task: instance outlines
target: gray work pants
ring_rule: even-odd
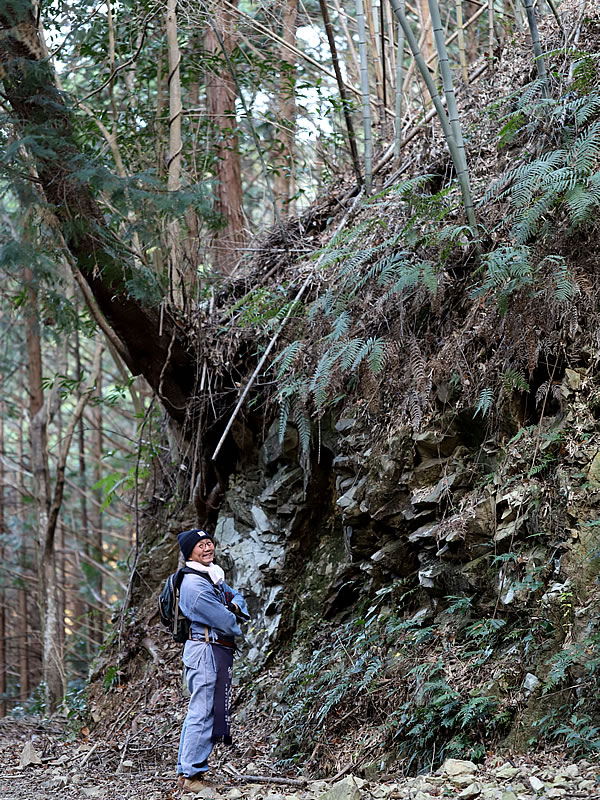
[[[211,645],[203,641],[188,640],[185,645],[183,655],[187,684],[191,695],[187,713],[182,730],[179,748],[177,772],[187,777],[193,776],[208,770],[208,760],[213,748],[212,734],[214,713],[213,709],[216,678],[216,668]]]

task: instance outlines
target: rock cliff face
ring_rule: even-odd
[[[577,702],[588,690],[598,607],[595,576],[600,564],[599,497],[600,426],[594,414],[595,383],[588,371],[567,369],[558,385],[561,401],[558,411],[523,429],[507,416],[505,440],[487,439],[483,424],[442,407],[427,429],[416,434],[407,427],[381,432],[361,407],[347,408],[338,421],[322,428],[320,449],[308,459],[299,455],[297,437],[291,428],[281,443],[274,423],[259,451],[245,454],[245,464],[233,477],[217,523],[216,538],[236,584],[248,598],[254,621],[246,636],[246,657],[258,670],[265,661],[296,662],[327,636],[347,636],[350,622],[364,615],[365,604],[374,603],[382,620],[392,613],[405,623],[424,630],[442,631],[447,642],[478,640],[483,654],[482,682],[472,679],[469,691],[503,705],[507,717],[493,735],[507,737],[511,745],[526,746],[541,718],[555,712],[560,702]],[[563,693],[552,672],[558,669],[569,682],[581,680],[581,694]],[[387,648],[401,645],[405,632],[388,637]],[[392,588],[402,586],[403,599],[396,605]],[[529,636],[536,641],[523,649],[517,640]],[[555,660],[568,651],[567,664],[558,668]],[[548,686],[554,686],[553,699],[547,699]],[[418,703],[418,685],[413,686],[414,702]],[[431,658],[423,644],[423,659]],[[290,703],[278,705],[283,714]]]

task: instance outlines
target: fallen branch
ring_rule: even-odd
[[[308,779],[295,779],[272,776],[263,776],[247,775],[239,773],[229,762],[224,768],[233,776],[237,779],[250,783],[254,783],[286,785],[302,788],[306,785]]]
[[[100,743],[96,742],[91,748],[84,756],[81,761],[79,765],[80,768],[84,766],[95,751],[98,747]]]

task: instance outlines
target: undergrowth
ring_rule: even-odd
[[[570,82],[556,98],[543,97],[539,80],[493,107],[489,115],[499,117],[498,147],[518,147],[518,155],[511,158],[511,166],[483,192],[479,203],[481,219],[489,220],[477,248],[472,244],[460,216],[456,186],[451,180],[436,192],[440,177],[430,173],[403,180],[363,202],[354,225],[338,232],[315,257],[317,288],[295,316],[293,328],[272,364],[274,399],[278,405],[281,438],[290,422],[298,428],[304,452],[311,446],[313,423],[355,393],[419,432],[436,405],[436,385],[453,381],[454,404],[485,416],[516,393],[536,392],[539,387],[525,379],[542,363],[558,359],[594,300],[580,267],[559,240],[594,228],[600,201],[600,94],[588,77],[598,69],[595,57],[578,53]],[[284,295],[268,308],[269,319],[282,318]],[[388,376],[395,374],[394,397],[389,393]],[[252,307],[261,308],[262,295]]]
[[[366,755],[376,759],[380,752],[392,753],[402,770],[414,772],[439,765],[447,756],[480,760],[501,742],[530,696],[523,686],[528,663],[544,676],[537,691],[543,699],[547,694],[558,698],[551,711],[534,722],[535,732],[528,745],[547,746],[548,741],[557,742],[573,756],[591,755],[600,749],[600,701],[589,699],[598,697],[600,674],[600,632],[594,630],[582,643],[551,647],[556,624],[543,609],[540,582],[529,597],[536,597],[529,620],[524,609],[499,617],[492,610],[482,616],[472,597],[448,597],[435,619],[385,605],[398,591],[398,583],[379,591],[371,608],[338,626],[327,626],[316,637],[321,643],[297,661],[284,678],[282,697],[284,708],[279,756],[286,761],[306,761],[315,746],[315,730],[321,731],[319,741],[337,740],[360,728],[361,739],[370,743],[355,755],[357,760]],[[574,669],[580,670],[576,687],[572,686]],[[414,591],[405,591],[399,604]]]

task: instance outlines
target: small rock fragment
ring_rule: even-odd
[[[530,776],[528,779],[528,782],[532,790],[536,793],[538,793],[545,789],[545,783],[538,778],[534,776]]]
[[[19,765],[21,769],[32,764],[41,764],[42,760],[40,756],[36,751],[31,741],[28,741],[25,745],[21,754]]]
[[[506,762],[502,766],[495,770],[495,777],[503,779],[507,779],[515,777],[519,772],[518,768],[512,766],[510,763]]]
[[[481,788],[478,783],[473,782],[466,787],[459,793],[458,797],[464,800],[471,800],[471,798],[478,797],[481,793]]]
[[[477,767],[474,763],[470,761],[449,758],[444,761],[441,770],[450,777],[464,775],[475,772],[477,771]]]
[[[350,775],[335,783],[325,794],[321,795],[321,800],[361,800],[361,793],[354,776]]]

